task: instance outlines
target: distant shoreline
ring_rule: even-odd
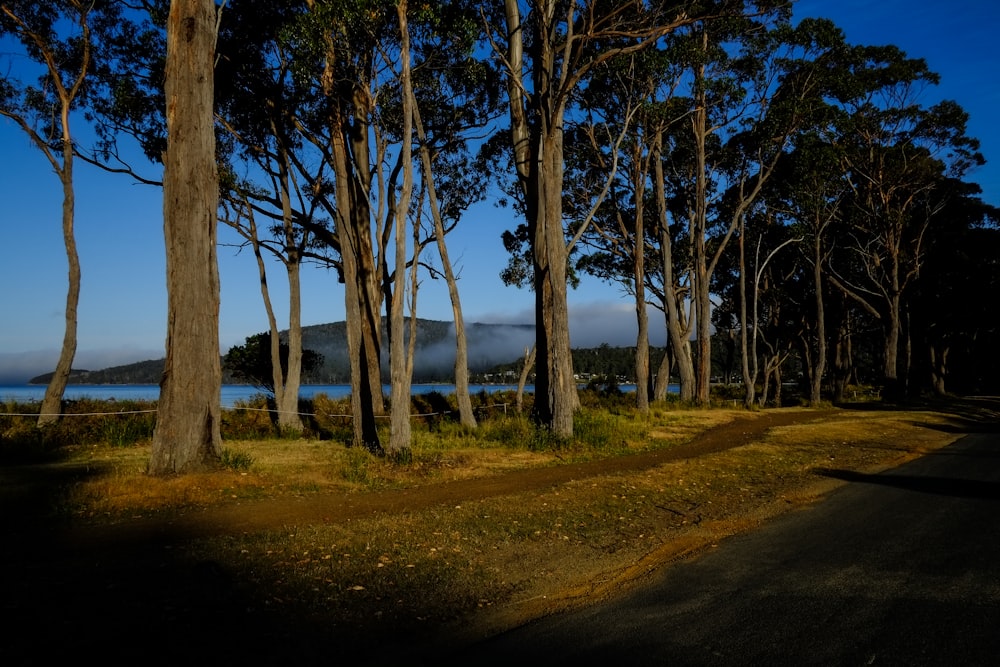
[[[69,384],[64,393],[64,400],[79,400],[83,399],[125,401],[156,401],[159,396],[159,386],[155,384],[122,384]],[[18,384],[0,384],[0,413],[3,403],[41,401],[44,396],[45,385]],[[249,400],[265,393],[252,385],[240,384],[223,384],[221,391],[222,407],[233,407],[236,402]],[[305,384],[300,387],[299,398],[308,399],[320,394],[336,399],[350,396],[350,384]],[[446,395],[455,392],[454,384],[440,383],[414,383],[410,391],[414,396],[436,391]],[[475,384],[469,386],[472,393],[483,391],[490,393],[508,390],[516,390],[517,386],[509,384]],[[385,384],[382,390],[388,395],[392,386]],[[534,387],[528,384],[524,391],[533,392]]]

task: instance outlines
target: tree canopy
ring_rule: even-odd
[[[635,303],[639,333],[634,350],[639,407],[660,397],[671,375],[679,376],[682,397],[707,404],[719,340],[731,341],[751,402],[778,400],[791,372],[814,402],[838,395],[847,382],[869,380],[900,397],[923,390],[948,391],[947,377],[966,390],[994,382],[966,367],[987,353],[980,343],[993,326],[964,295],[973,288],[983,304],[998,289],[982,249],[996,245],[998,213],[967,178],[984,159],[967,129],[967,114],[954,100],[925,105],[920,93],[939,79],[923,60],[890,45],[850,44],[835,24],[823,19],[793,20],[788,2],[731,0],[665,3],[529,0],[482,3],[446,0],[419,3],[251,0],[214,6],[211,107],[219,220],[238,230],[263,268],[264,254],[284,264],[290,287],[288,342],[275,344],[279,327],[262,268],[260,283],[272,330],[249,339],[231,362],[261,386],[286,387],[294,400],[301,370],[312,363],[301,345],[296,283],[302,263],[320,263],[343,283],[356,444],[383,451],[376,420],[386,410],[380,377],[387,352],[395,383],[413,377],[403,323],[418,316],[418,287],[426,277],[446,277],[457,318],[459,277],[448,256],[448,234],[466,221],[470,205],[487,198],[508,204],[512,220],[502,239],[512,258],[502,280],[534,290],[536,302],[536,422],[559,436],[570,437],[577,401],[566,292],[586,273],[620,285]],[[91,146],[61,138],[41,126],[59,88],[0,78],[0,102],[6,115],[22,112],[44,146],[144,179],[141,167],[120,160],[119,142],[136,141],[150,161],[164,160],[170,134],[166,77],[168,1],[80,4],[68,1],[49,5],[33,18],[54,48],[24,42],[27,56],[49,67],[48,84],[88,63],[88,76],[72,103],[98,136]],[[647,305],[662,313],[669,335],[668,352],[657,369],[650,367]],[[26,34],[21,2],[1,2],[3,34]],[[91,24],[56,20],[59,8],[93,11]],[[272,372],[277,361],[284,373],[260,374],[265,340]],[[975,261],[976,273],[957,270]]]

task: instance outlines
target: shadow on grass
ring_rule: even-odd
[[[276,566],[256,571],[248,578],[237,563],[222,563],[193,556],[190,547],[199,536],[170,521],[126,521],[111,525],[73,525],[63,510],[68,489],[100,471],[82,466],[33,465],[0,467],[0,529],[4,538],[0,558],[0,608],[4,619],[0,663],[3,667],[94,662],[105,665],[330,665],[342,660],[361,665],[375,657],[382,642],[406,642],[436,630],[444,622],[414,618],[388,619],[374,611],[348,624],[302,599],[282,599],[287,574]],[[433,616],[440,609],[427,609],[426,592],[414,587],[380,603],[388,610],[400,600]]]

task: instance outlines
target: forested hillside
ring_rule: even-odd
[[[474,323],[467,326],[470,344],[470,366],[474,379],[481,382],[514,382],[521,369],[526,345],[530,347],[533,329],[530,325],[503,325]],[[415,381],[453,383],[454,331],[451,323],[431,320],[418,320],[418,339],[415,368]],[[304,347],[323,354],[324,362],[321,368],[308,375],[304,381],[308,384],[349,384],[349,376],[344,321],[303,327]],[[621,382],[634,382],[635,347],[614,347],[606,344],[595,348],[573,349],[573,363],[580,380],[585,382],[593,378],[615,378]],[[69,381],[73,384],[157,384],[163,371],[163,360],[159,359],[96,370],[75,370]],[[656,365],[662,360],[663,349],[654,349],[652,359]],[[31,379],[32,384],[43,384],[50,377],[46,374]],[[227,373],[223,379],[226,384],[240,383]]]
[[[513,362],[523,357],[525,348],[533,343],[534,328],[530,325],[518,325],[473,323],[465,326],[469,342],[469,366],[472,373],[483,373],[499,365]],[[455,353],[455,333],[452,323],[433,320],[417,319],[417,342],[414,367],[414,380],[420,382],[452,382]],[[323,364],[316,370],[304,377],[304,382],[312,384],[339,384],[351,382],[346,339],[346,324],[339,322],[302,327],[303,347],[323,355]],[[75,370],[70,377],[70,384],[158,384],[163,371],[164,359],[140,362],[98,370]],[[31,384],[48,383],[51,373],[30,379]],[[237,383],[231,374],[224,373],[223,383]],[[383,346],[389,345],[383,331]],[[383,367],[383,374],[388,380],[388,369]],[[280,333],[283,340],[287,337],[287,330]]]

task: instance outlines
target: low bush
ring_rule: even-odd
[[[317,393],[310,402],[303,402],[303,411],[310,414],[309,422],[317,437],[323,439],[331,439],[347,443],[353,439],[352,420],[352,410],[349,398],[334,399],[323,393]]]
[[[222,416],[221,429],[223,439],[244,440],[250,440],[274,437],[277,432],[273,415],[273,403],[265,396],[260,394],[246,400],[236,401],[232,408],[225,409]]]
[[[254,463],[253,455],[243,449],[223,448],[221,455],[221,463],[224,468],[239,472],[249,471]]]

